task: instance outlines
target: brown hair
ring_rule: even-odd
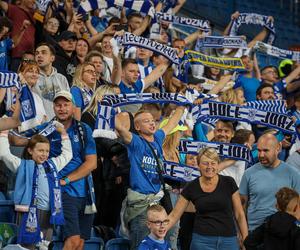
[[[28,143],[24,149],[22,156],[22,158],[27,159],[32,159],[32,157],[30,153],[29,155],[28,149],[34,149],[37,143],[46,143],[50,145],[50,144],[49,140],[45,136],[38,134],[36,134],[30,139]]]
[[[147,214],[150,212],[160,212],[165,211],[165,208],[158,204],[154,204],[154,205],[149,206],[147,210]]]
[[[277,192],[275,196],[277,200],[277,206],[278,210],[282,211],[282,212],[286,211],[288,205],[291,200],[295,198],[299,198],[299,196],[298,192],[292,189],[287,187],[283,187]]]
[[[35,68],[38,69],[39,72],[39,67],[36,61],[25,61],[21,63],[19,68],[18,71],[20,73],[24,73],[30,70],[31,69]]]
[[[231,139],[231,143],[243,144],[247,142],[249,139],[251,134],[253,134],[254,136],[254,134],[251,130],[243,129],[237,129],[239,130],[235,131],[233,138]]]

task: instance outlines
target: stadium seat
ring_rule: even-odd
[[[130,241],[128,239],[120,238],[115,238],[117,239],[112,239],[107,242],[105,246],[105,250],[129,250],[130,248]]]
[[[15,217],[14,202],[11,200],[6,200],[5,196],[1,193],[0,194],[0,222],[13,223],[15,223],[15,221],[16,215]]]

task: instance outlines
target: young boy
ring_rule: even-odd
[[[160,205],[153,205],[148,208],[147,213],[147,226],[150,230],[150,234],[142,240],[142,241],[139,246],[138,250],[171,250],[169,243],[165,240],[164,239],[166,235],[167,232],[166,227],[169,223],[168,216],[164,208]]]
[[[276,207],[279,211],[267,218],[265,222],[246,237],[244,244],[247,250],[252,250],[261,249],[256,247],[263,245],[265,250],[293,250],[300,249],[300,199],[299,194],[294,190],[286,187],[282,187],[276,194],[277,203]]]

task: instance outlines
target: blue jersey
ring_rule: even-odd
[[[75,102],[75,106],[81,109],[82,112],[88,105],[92,97],[93,93],[93,91],[92,90],[80,89],[80,88],[76,86],[72,86],[70,90],[71,93],[74,101]]]
[[[84,157],[87,155],[91,155],[96,154],[96,147],[95,142],[92,136],[92,131],[89,126],[84,123],[81,124],[85,127],[86,135],[86,140],[85,144],[86,144],[84,152],[82,148],[80,136],[78,129],[76,127],[77,125],[74,120],[72,124],[67,130],[71,143],[73,156],[71,160],[58,174],[58,176],[60,179],[66,176],[81,166],[85,160]],[[87,187],[86,178],[82,178],[67,185],[62,187],[62,191],[67,192],[70,196],[77,197],[85,197],[87,193]],[[50,153],[49,158],[57,156],[61,153],[61,135],[55,131],[47,137],[50,142]],[[38,130],[40,130],[48,125],[48,122],[38,127]]]
[[[274,93],[276,97],[276,99],[283,99],[283,98],[286,94],[286,85],[287,85],[285,81],[286,80],[281,80],[275,83],[274,84]]]
[[[159,177],[156,168],[157,163],[147,142],[141,137],[133,133],[131,142],[127,146],[128,151],[128,155],[130,162],[131,166],[130,171],[130,185],[133,190],[145,194],[153,194],[159,192],[161,185]],[[150,143],[158,155],[159,158],[162,158],[163,153],[162,148],[162,144],[165,137],[163,130],[158,130],[154,135],[154,142]]]
[[[166,240],[157,240],[153,239],[148,236],[143,239],[138,248],[138,250],[171,250],[171,248],[169,244]]]
[[[12,48],[13,44],[13,43],[12,39],[8,38],[7,39],[0,41],[0,70],[7,70],[8,68],[8,51]]]
[[[142,80],[140,79],[138,79],[135,83],[135,84],[130,87],[129,87],[126,85],[121,81],[119,85],[120,90],[122,94],[138,93],[142,93],[144,89],[144,84]]]
[[[246,101],[255,101],[256,99],[256,91],[260,85],[260,81],[258,79],[254,78],[249,78],[242,75],[240,75],[236,81],[234,87],[234,88],[238,88],[239,87],[243,88]]]

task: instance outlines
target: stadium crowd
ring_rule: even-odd
[[[19,248],[34,249],[51,249],[54,234],[62,238],[64,250],[82,250],[94,227],[104,238],[110,233],[130,240],[130,249],[173,249],[228,250],[245,249],[300,250],[300,55],[291,51],[295,57],[282,56],[280,64],[260,67],[255,53],[260,50],[272,56],[272,38],[276,21],[272,16],[235,12],[221,36],[215,36],[214,25],[208,21],[181,17],[177,14],[187,0],[108,1],[84,0],[24,0],[0,1],[0,35],[0,189],[1,199],[14,201]],[[239,25],[260,24],[261,30],[252,40],[237,32]],[[183,35],[177,30],[180,24],[194,29],[189,35]],[[1,234],[0,221],[0,241],[3,246],[8,243],[5,234]]]

